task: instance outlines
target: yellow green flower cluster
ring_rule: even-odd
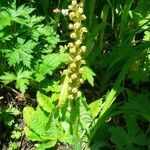
[[[86,50],[86,46],[82,45],[83,40],[83,36],[84,32],[87,32],[87,29],[82,25],[82,21],[86,19],[86,17],[83,13],[83,2],[77,3],[77,0],[72,0],[72,1],[71,5],[68,6],[69,12],[69,17],[72,22],[72,23],[69,24],[69,28],[71,31],[70,36],[72,40],[68,45],[70,57],[70,60],[67,72],[68,80],[68,98],[70,99],[74,99],[80,96],[81,94],[82,93],[78,91],[78,88],[83,81],[82,76],[83,68],[82,70],[81,65],[85,63],[85,62],[82,57],[82,55]]]

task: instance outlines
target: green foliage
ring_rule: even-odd
[[[88,66],[84,66],[83,69],[83,75],[82,73],[83,78],[89,82],[93,87],[94,85],[94,80],[93,76],[95,76],[95,74]]]
[[[98,99],[100,100],[95,100],[94,102],[90,103],[89,107],[91,111],[91,113],[93,117],[93,118],[97,117],[97,116],[100,112],[101,108],[100,108],[103,102],[102,103],[102,99]]]
[[[16,122],[16,118],[19,117],[19,116],[21,113],[17,108],[10,105],[11,106],[2,106],[2,110],[0,107],[0,127],[6,129],[4,130],[3,131],[4,135],[5,134],[11,130],[10,135],[11,140],[8,144],[8,150],[14,150],[19,148],[20,139],[21,135],[21,130]],[[2,139],[3,135],[2,133],[0,136],[0,139]]]
[[[56,48],[56,44],[60,41],[58,36],[50,24],[46,25],[43,24],[44,17],[39,17],[33,14],[34,9],[24,5],[17,7],[15,2],[9,6],[5,7],[0,7],[1,12],[0,15],[1,16],[0,23],[1,21],[0,30],[0,43],[1,47],[0,54],[5,65],[5,67],[1,73],[0,71],[0,80],[6,84],[10,83],[14,80],[16,88],[20,90],[23,95],[26,91],[28,89],[28,85],[34,82],[39,82],[45,79],[50,76],[52,76],[54,71],[63,66],[61,65],[67,63],[68,57],[66,53],[64,48],[58,52],[53,50]]]
[[[47,148],[53,147],[59,141],[64,143],[74,145],[75,147],[74,139],[75,140],[79,141],[75,144],[79,144],[78,142],[82,140],[86,140],[85,130],[86,131],[90,129],[88,128],[92,125],[93,121],[90,111],[87,104],[86,104],[84,99],[77,100],[77,101],[74,107],[70,104],[67,101],[66,106],[64,106],[61,111],[57,108],[55,102],[54,104],[52,98],[50,98],[38,92],[37,97],[38,106],[37,107],[35,111],[32,107],[25,107],[23,111],[23,116],[26,126],[24,130],[27,137],[29,139],[33,141],[39,141],[42,143],[36,148],[43,150]],[[73,110],[69,110],[71,105]]]
[[[67,61],[68,55],[63,53],[62,51],[61,53],[57,53],[49,54],[43,57],[42,59],[42,63],[39,64],[36,69],[37,69],[37,71],[35,75],[36,77],[36,81],[40,82],[41,81],[44,79],[46,74],[48,74],[52,75],[53,71],[60,66],[61,63],[66,63]]]
[[[121,127],[112,127],[109,129],[111,133],[111,139],[118,149],[144,149],[144,146],[148,145],[148,140],[146,136],[143,131],[143,130],[140,129],[138,121],[138,116],[140,116],[149,121],[149,116],[150,110],[148,106],[149,104],[148,95],[144,95],[140,94],[135,97],[131,98],[128,103],[127,103],[123,106],[124,116],[126,123],[126,130]]]
[[[20,69],[17,73],[17,75],[13,74],[15,73],[5,72],[5,74],[1,76],[0,75],[0,79],[4,82],[2,83],[7,84],[13,81],[16,81],[16,88],[21,89],[19,90],[23,93],[21,94],[24,94],[26,89],[27,89],[27,87],[29,84],[29,79],[31,78],[32,72],[27,71],[23,71],[23,73]]]
[[[136,133],[133,137],[133,134],[131,137],[130,133],[126,133],[123,128],[118,127],[114,128],[115,127],[111,128],[110,129],[112,135],[111,139],[113,143],[115,143],[118,149],[132,150],[137,149],[134,145],[133,147],[134,144],[138,146],[143,146],[147,145],[147,140],[143,133],[139,133],[142,131]]]
[[[15,124],[14,127],[14,129],[11,134],[11,141],[9,143],[8,150],[12,150],[17,149],[19,148],[21,135],[21,130],[19,126],[17,125],[19,124]]]
[[[24,139],[22,132],[19,125],[15,121],[19,118],[20,111],[11,105],[13,99],[16,103],[23,103],[15,101],[16,93],[11,94],[14,89],[20,91],[27,101],[24,104],[23,114],[25,138],[34,145],[33,149],[40,150],[44,150],[54,148],[80,150],[84,149],[91,150],[115,149],[118,150],[145,150],[150,148],[150,129],[149,125],[150,119],[149,85],[150,79],[150,4],[149,0],[103,0],[105,1],[92,0],[84,1],[84,13],[87,18],[83,25],[89,30],[84,37],[83,45],[86,45],[86,52],[83,56],[87,64],[82,66],[83,70],[82,78],[86,81],[81,88],[82,96],[74,101],[67,99],[64,105],[59,108],[58,102],[68,59],[68,48],[64,45],[70,42],[68,27],[68,17],[61,14],[71,1],[67,0],[58,1],[48,0],[31,1],[27,0],[24,5],[24,1],[7,2],[2,0],[0,4],[0,85],[0,115],[0,126],[8,127],[10,131],[10,136],[0,149],[4,149],[6,144],[8,150],[12,150],[19,149],[21,140]],[[12,100],[9,100],[7,106],[3,106],[1,96],[6,98],[11,96]],[[67,89],[67,85],[61,96],[66,98]],[[3,90],[3,84],[7,87],[10,91]],[[54,14],[53,10],[59,12]],[[31,99],[35,97],[36,92],[36,100]],[[0,143],[3,136],[0,136]],[[15,120],[15,116],[19,117]]]
[[[15,122],[14,118],[16,118],[14,117],[20,114],[20,111],[18,109],[11,106],[9,107],[7,107],[2,110],[4,111],[0,111],[0,122],[7,126],[11,127]]]

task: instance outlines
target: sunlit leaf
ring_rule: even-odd
[[[84,66],[83,69],[83,75],[82,73],[83,78],[89,82],[93,87],[94,85],[94,78],[95,74],[88,66]]]

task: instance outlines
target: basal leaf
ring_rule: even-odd
[[[41,137],[43,141],[48,140],[50,135],[46,134],[46,129],[45,129],[47,124],[49,120],[49,117],[47,116],[46,115],[39,107],[39,109],[35,111],[32,107],[25,107],[23,111],[23,118],[25,122],[25,123],[30,130],[36,134],[40,135],[40,137]]]
[[[39,145],[38,146],[35,150],[45,150],[51,148],[55,146],[57,141],[53,140],[52,141],[48,141],[43,143]]]
[[[85,99],[80,99],[80,117],[79,115],[81,123],[84,129],[88,129],[93,121],[92,117],[90,113],[90,111],[87,104],[86,105]]]
[[[32,122],[32,118],[34,118],[35,112],[35,110],[31,107],[25,107],[23,110],[23,116],[24,122],[27,123],[25,124],[30,126],[31,122]]]
[[[58,140],[63,143],[73,144],[73,136],[70,132],[70,126],[67,122],[63,122],[61,126],[61,128],[57,128],[58,136]]]
[[[41,141],[42,142],[43,141],[41,137],[39,137],[41,136],[32,131],[27,127],[25,127],[24,130],[25,133],[27,138],[31,140],[32,141]]]
[[[48,97],[44,95],[39,92],[37,94],[37,101],[38,103],[42,108],[43,109],[48,112],[50,113],[50,111],[51,113],[54,107],[50,98],[51,97]]]

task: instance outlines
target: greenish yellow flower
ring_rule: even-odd
[[[66,93],[68,99],[76,99],[76,98],[81,96],[81,93],[78,88],[79,88],[80,84],[82,84],[84,80],[82,78],[83,68],[82,70],[81,65],[85,64],[85,60],[83,60],[82,55],[82,54],[86,52],[86,46],[83,45],[83,36],[86,31],[87,33],[87,31],[86,27],[83,26],[82,21],[86,19],[86,17],[83,13],[83,2],[77,3],[77,0],[72,0],[72,1],[71,5],[68,6],[69,12],[69,17],[71,21],[71,22],[68,27],[71,31],[70,32],[70,36],[72,40],[72,41],[68,43],[69,52],[70,58],[69,57],[70,62],[69,62],[67,71],[66,72],[66,78],[64,82],[64,84],[67,86],[62,85],[62,91],[65,91],[63,90],[64,86],[67,90],[67,95]],[[62,94],[64,93],[62,92],[61,92],[60,96],[59,103],[62,103],[64,97]]]

